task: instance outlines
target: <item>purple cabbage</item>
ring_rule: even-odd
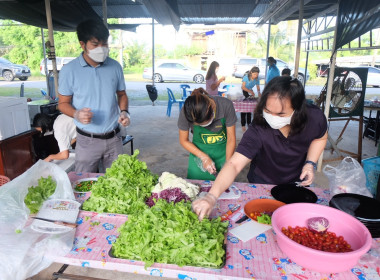
[[[326,218],[322,217],[312,217],[314,218],[309,218],[307,221],[307,225],[310,230],[319,233],[323,233],[327,230],[329,226],[329,222]]]
[[[182,201],[182,200],[186,201],[190,201],[190,199],[185,193],[184,194],[180,188],[173,188],[171,189],[166,189],[162,191],[159,193],[152,193],[152,195],[147,199],[146,204],[151,208],[154,204],[155,206],[155,201],[159,199],[164,199],[168,202],[172,202],[176,203]]]

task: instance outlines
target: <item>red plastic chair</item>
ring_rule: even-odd
[[[9,182],[10,180],[11,179],[5,176],[1,175],[0,176],[0,186],[1,186]]]

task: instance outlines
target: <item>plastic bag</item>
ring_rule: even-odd
[[[329,181],[330,193],[331,197],[337,194],[344,193],[352,193],[372,197],[372,195],[366,187],[366,179],[364,171],[359,162],[354,159],[350,157],[345,157],[339,164],[337,167],[335,167],[328,165],[324,166],[323,172],[327,177]]]
[[[65,171],[55,164],[40,160],[25,172],[0,188],[0,226],[1,230],[0,247],[0,259],[2,260],[0,264],[0,275],[2,280],[23,280],[36,274],[51,265],[53,261],[49,256],[55,256],[66,255],[72,248],[75,233],[75,229],[61,234],[47,234],[34,231],[27,222],[30,211],[23,201],[26,195],[30,186],[37,186],[39,178],[51,176],[57,183],[55,193],[48,199],[75,199],[70,181]]]
[[[240,98],[244,98],[242,90],[240,87],[229,87],[229,88],[227,92],[227,98],[232,101],[235,101],[239,99]]]

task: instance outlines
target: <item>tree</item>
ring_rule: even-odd
[[[28,65],[33,70],[39,70],[39,66],[43,56],[43,51],[41,30],[40,28],[23,24],[19,24],[10,20],[2,20],[0,28],[0,40],[4,45],[10,47],[4,54],[9,60],[15,63]],[[77,56],[81,51],[75,32],[54,32],[54,41],[56,56]],[[44,30],[45,41],[48,41],[48,31]]]

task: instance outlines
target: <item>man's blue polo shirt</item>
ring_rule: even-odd
[[[67,96],[72,96],[72,105],[75,109],[90,108],[93,115],[91,123],[86,125],[74,120],[75,124],[78,128],[91,133],[104,133],[109,132],[116,128],[118,124],[119,108],[117,98],[116,91],[120,91],[125,90],[125,83],[122,68],[118,62],[108,57],[105,62],[94,68],[86,62],[81,53],[81,55],[63,67],[59,74],[59,94]]]

